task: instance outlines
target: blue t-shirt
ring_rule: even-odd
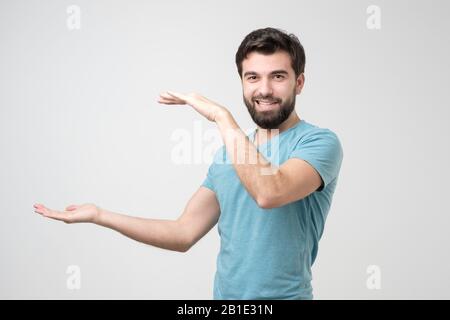
[[[260,208],[244,187],[236,173],[224,145],[217,152],[202,185],[214,191],[220,206],[220,215],[218,223],[218,230],[220,237],[220,251],[217,258],[217,269],[214,281],[214,299],[312,299],[311,274],[311,267],[317,255],[319,240],[323,232],[325,222],[332,200],[343,156],[342,148],[338,138],[332,131],[313,125],[301,119],[297,124],[260,145],[258,149],[267,160],[279,166],[292,157],[305,160],[315,168],[323,180],[323,186],[305,198],[277,208],[267,209]],[[256,129],[247,136],[253,141]]]

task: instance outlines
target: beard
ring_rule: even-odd
[[[253,98],[250,102],[243,95],[244,102],[249,112],[251,117],[256,124],[260,127],[264,129],[275,129],[279,127],[289,116],[295,108],[296,95],[294,90],[293,95],[287,100],[283,102],[281,99],[271,96],[257,96]],[[279,107],[276,109],[264,111],[258,111],[256,108],[257,100],[273,101],[278,103]]]

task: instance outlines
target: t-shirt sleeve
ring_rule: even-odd
[[[290,154],[288,158],[298,158],[306,161],[311,165],[312,165],[322,178],[323,183],[317,191],[321,191],[331,182],[338,177],[343,157],[343,152],[341,144],[336,134],[327,129],[318,129],[308,134],[300,139]]]
[[[208,170],[206,177],[201,185],[202,186],[206,187],[210,189],[215,192],[215,190],[212,177],[212,172],[213,168],[212,168],[214,164],[211,164]]]
[[[210,189],[214,192],[216,192],[216,187],[215,182],[217,179],[215,178],[216,174],[216,170],[218,170],[218,165],[224,164],[227,163],[226,160],[226,150],[224,145],[222,145],[215,153],[213,158],[213,162],[210,165],[208,169],[207,174],[202,184],[200,185]]]

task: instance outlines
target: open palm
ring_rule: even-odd
[[[160,103],[170,105],[183,105],[187,104],[191,106],[198,112],[209,120],[212,121],[216,121],[218,116],[226,111],[225,107],[218,104],[197,93],[183,94],[168,91],[160,94],[158,101]]]
[[[89,203],[88,204],[78,205],[71,205],[66,207],[65,211],[59,211],[48,208],[41,204],[34,204],[35,212],[41,214],[42,216],[57,220],[63,221],[66,223],[94,222],[95,222],[99,215],[100,208],[93,204]]]

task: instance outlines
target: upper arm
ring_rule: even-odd
[[[314,167],[304,160],[297,158],[291,158],[278,168],[278,170],[275,175],[276,183],[278,186],[277,191],[273,193],[269,200],[268,198],[263,207],[270,208],[279,207],[303,198],[315,191],[321,186],[323,182],[321,177]]]
[[[329,130],[314,130],[297,143],[297,144],[291,152],[287,161],[280,166],[274,176],[272,190],[271,194],[266,201],[270,207],[278,207],[303,198],[316,191],[320,191],[338,176],[343,156],[342,147],[339,140],[335,134]]]
[[[193,246],[198,241],[210,230],[214,227],[218,220],[220,215],[220,208],[215,193],[211,190],[203,186],[201,186],[193,195],[187,204],[182,215],[177,220],[180,224],[183,231],[188,240],[189,247]]]

